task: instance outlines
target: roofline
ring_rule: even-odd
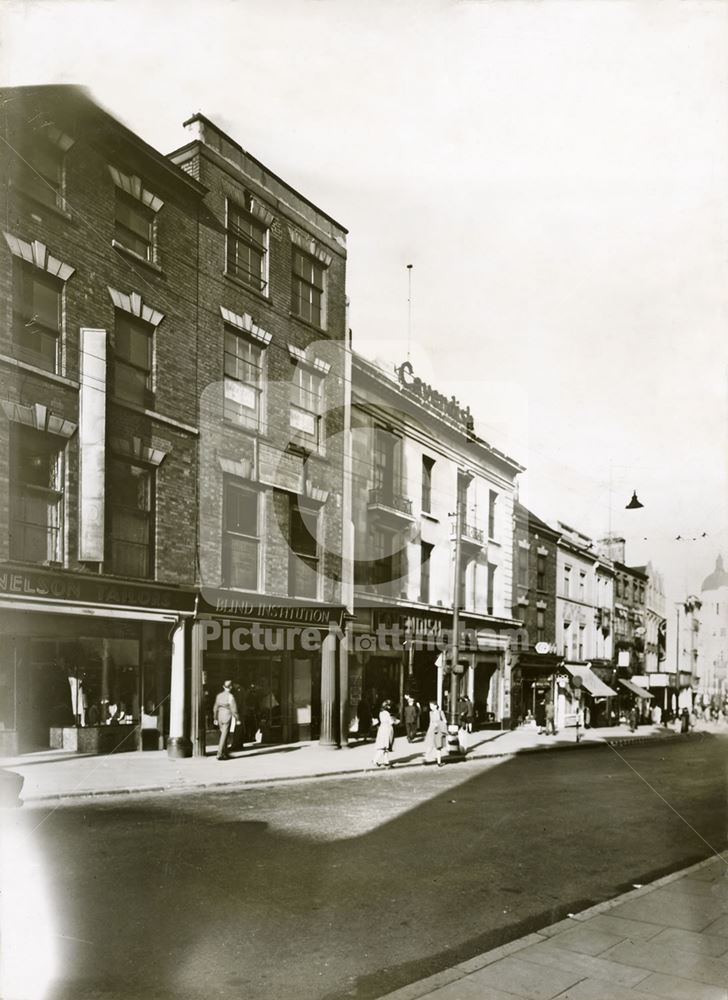
[[[514,509],[516,518],[537,525],[543,530],[547,532],[555,539],[560,538],[560,532],[554,528],[519,501],[515,500]]]
[[[182,123],[184,128],[197,121],[203,122],[221,134],[227,141],[278,182],[340,229],[346,236],[350,231],[334,218],[273,171],[265,164],[243,147],[234,139],[207,116],[198,112]],[[173,156],[196,144],[206,148],[206,143],[200,139],[193,139],[192,141],[170,152],[168,156]]]
[[[197,197],[203,197],[208,189],[202,184],[173,163],[162,153],[146,141],[101,104],[92,94],[88,87],[77,84],[43,84],[0,88],[0,92],[9,93],[13,92],[31,94],[54,93],[60,95],[64,93],[85,104],[92,110],[101,115],[118,130],[129,144],[134,146],[147,157],[155,161],[175,182],[180,183],[187,188]]]
[[[512,469],[515,475],[525,471],[525,467],[474,433],[469,433],[446,419],[435,411],[430,409],[409,395],[405,397],[409,404],[437,420],[444,426],[451,430],[461,433],[467,442],[486,449],[495,459]],[[375,362],[365,357],[356,350],[352,350],[352,367],[359,366],[362,371],[374,378],[390,392],[397,393],[401,391],[399,384],[394,382],[387,371]]]

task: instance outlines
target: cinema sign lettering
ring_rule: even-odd
[[[415,375],[410,361],[405,361],[395,370],[401,387],[417,397],[419,401],[438,411],[451,419],[463,424],[470,429],[473,424],[473,419],[469,406],[462,407],[455,396],[448,397],[438,391]]]

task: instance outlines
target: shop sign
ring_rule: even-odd
[[[449,398],[415,376],[411,362],[406,360],[396,370],[399,381],[401,387],[417,397],[419,401],[446,416],[468,427],[472,427],[473,419],[469,406],[462,407],[457,399],[453,396]]]
[[[402,614],[401,612],[389,609],[372,609],[372,631],[380,630],[389,631],[397,629],[402,633],[403,637],[419,640],[439,640],[443,633],[443,619],[433,616],[410,614]]]
[[[304,462],[302,456],[279,450],[261,441],[258,445],[258,479],[261,483],[301,495],[304,491]]]
[[[345,609],[341,606],[317,606],[283,605],[250,599],[241,598],[233,594],[223,591],[212,594],[206,592],[204,600],[200,602],[199,610],[206,614],[213,613],[266,624],[282,624],[317,627],[326,627],[331,624],[341,627]]]
[[[193,593],[146,587],[139,585],[60,574],[56,575],[37,572],[19,572],[0,566],[0,595],[22,598],[45,599],[95,605],[109,605],[171,610],[191,611],[194,605]]]
[[[555,643],[539,642],[535,646],[535,652],[540,655],[553,654],[557,653],[557,648]]]
[[[666,687],[669,686],[668,681],[668,674],[662,673],[647,674],[648,683],[650,688]]]
[[[106,443],[106,329],[80,328],[81,344],[78,441],[79,448],[79,561],[104,562],[105,461]]]

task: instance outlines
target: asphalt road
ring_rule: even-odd
[[[13,814],[26,851],[41,864],[34,876],[45,885],[44,899],[35,908],[41,949],[43,932],[55,937],[60,977],[48,995],[52,1000],[123,999],[326,1000],[375,997],[696,860],[726,846],[726,737],[696,737],[615,751],[605,747],[528,755],[504,760],[404,770],[201,793],[123,796],[49,808],[29,808]]]

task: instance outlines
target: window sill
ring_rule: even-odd
[[[496,546],[501,547],[501,542],[498,540],[492,537],[488,537],[487,542],[490,546],[491,544]]]
[[[73,216],[64,208],[59,205],[53,205],[40,199],[20,184],[11,182],[10,188],[39,208],[67,221],[73,221]]]
[[[320,326],[306,319],[293,311],[289,311],[289,316],[306,327],[319,333],[323,334],[327,334],[327,328],[324,326]]]
[[[135,262],[139,263],[148,268],[157,274],[162,275],[163,273],[162,269],[157,263],[146,258],[125,246],[113,237],[111,243],[112,247],[123,255],[128,257]]]
[[[165,415],[157,411],[147,409],[142,406],[115,396],[111,395],[109,397],[110,402],[131,411],[148,417],[159,422],[164,423],[191,434],[198,435],[200,431],[196,427],[189,425]]]
[[[223,270],[223,277],[240,288],[254,295],[271,306],[273,304],[269,293],[256,288],[227,270]]]
[[[265,429],[260,428],[256,429],[244,424],[239,423],[227,417],[223,416],[222,422],[224,427],[241,432],[249,437],[264,440],[270,439]]]
[[[20,360],[10,355],[0,354],[0,363],[21,369],[78,391],[79,387],[79,382],[67,377],[30,364]]]
[[[429,512],[421,511],[421,517],[425,519],[434,523],[439,523],[440,519],[434,515]]]

